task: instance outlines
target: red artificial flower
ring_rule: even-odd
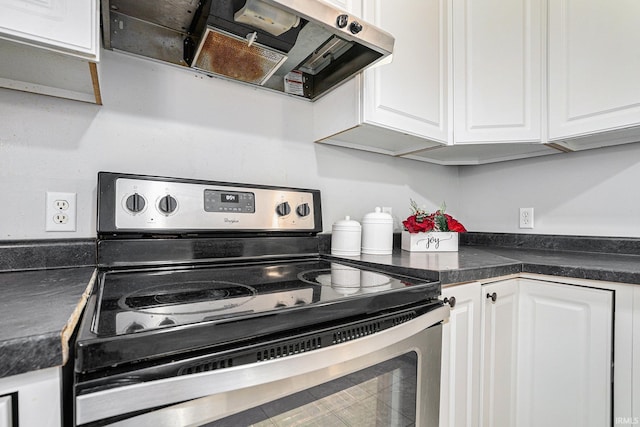
[[[428,217],[419,222],[416,215],[412,215],[406,219],[403,223],[405,229],[411,233],[426,232],[430,231],[434,229],[434,225],[433,220],[429,219]]]
[[[465,232],[467,231],[465,227],[459,222],[448,214],[444,214],[447,220],[447,226],[450,232]]]
[[[459,222],[451,216],[445,213],[444,214],[445,204],[442,205],[441,209],[431,214],[426,213],[423,209],[418,207],[415,201],[411,200],[411,206],[413,211],[413,215],[409,216],[403,223],[405,229],[410,233],[415,233],[435,231],[466,232],[466,228]]]

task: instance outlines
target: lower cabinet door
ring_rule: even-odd
[[[519,322],[518,285],[517,279],[510,279],[481,286],[483,300],[482,309],[482,351],[481,388],[482,401],[480,422],[482,427],[513,427],[518,425],[516,421],[517,363],[518,326]]]
[[[612,384],[611,380],[613,315],[613,291],[524,279],[520,279],[519,285],[520,311],[518,362],[517,422],[513,424],[522,427],[544,426],[548,427],[559,426],[601,427],[611,424]]]
[[[439,423],[440,427],[476,427],[479,414],[480,354],[481,316],[481,284],[476,282],[467,284],[447,287],[442,288],[442,297],[451,307],[450,318],[443,325],[443,345],[441,379],[440,414]]]
[[[632,394],[633,398],[632,405],[632,413],[631,422],[636,424],[640,424],[640,333],[637,331],[640,331],[640,286],[635,286],[633,293],[633,312],[632,316],[633,320],[633,327],[634,335],[632,341],[633,341],[632,356],[632,367],[633,387]],[[624,418],[620,421],[626,421],[625,416]]]

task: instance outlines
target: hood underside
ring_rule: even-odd
[[[391,35],[324,2],[314,0],[102,0],[102,18],[104,47],[199,71],[211,75],[233,80],[308,99],[315,100],[366,67],[392,54],[394,40]]]

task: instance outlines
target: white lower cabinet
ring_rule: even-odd
[[[477,426],[479,410],[480,358],[481,310],[481,284],[477,282],[468,284],[443,288],[442,294],[452,307],[449,320],[443,326],[442,383],[450,386],[442,389],[440,404],[440,426],[471,427]]]
[[[482,286],[482,294],[484,299],[482,307],[482,337],[481,344],[482,348],[481,393],[481,416],[480,421],[482,426],[502,427],[516,426],[516,392],[518,328],[519,319],[518,314],[517,279],[511,279]]]
[[[611,421],[611,384],[613,309],[613,291],[523,279],[519,279],[519,298],[520,302],[517,397],[517,423],[511,424],[525,427],[546,426],[563,426],[599,427],[609,425]]]
[[[633,398],[632,403],[632,408],[630,414],[629,413],[632,424],[640,425],[640,286],[636,286],[634,289],[633,300],[633,331],[635,331],[633,338],[633,350],[632,371],[632,375],[628,376],[633,378],[634,389],[632,393]]]
[[[476,282],[443,288],[443,297],[456,300],[449,320],[443,327],[443,347],[440,426],[527,427],[603,426],[615,424],[614,420],[628,417],[633,421],[640,408],[640,390],[632,394],[632,387],[640,387],[640,373],[631,367],[640,365],[640,337],[633,342],[637,349],[632,360],[632,332],[631,315],[633,286],[575,279],[558,282],[555,277],[524,274],[520,276],[483,284]],[[635,294],[636,311],[640,311],[640,287]],[[634,317],[636,330],[640,330],[640,314]],[[631,395],[634,395],[634,408],[632,413]]]
[[[3,378],[0,378],[0,427],[61,427],[61,368],[54,367]]]

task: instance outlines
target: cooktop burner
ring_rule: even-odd
[[[119,300],[118,304],[122,309],[131,310],[147,311],[155,307],[203,302],[208,302],[243,297],[252,297],[256,294],[256,290],[248,286],[235,283],[210,280],[211,281],[199,281],[180,283],[172,283],[155,286],[139,290],[124,296]]]

